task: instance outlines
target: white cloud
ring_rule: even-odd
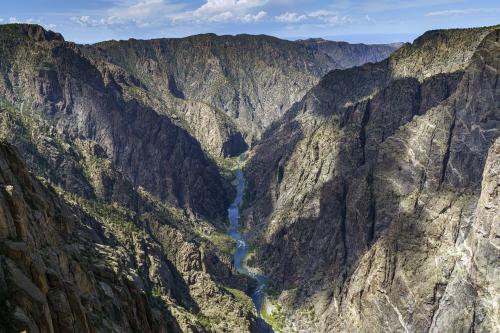
[[[260,21],[267,16],[267,12],[261,11],[256,14],[251,14],[239,15],[232,13],[234,12],[226,11],[224,12],[215,14],[210,16],[202,17],[189,17],[189,16],[178,19],[179,20],[185,20],[189,21],[191,20],[196,21],[201,24],[203,21],[213,23],[222,23],[235,22],[252,23]]]
[[[319,10],[304,14],[292,12],[287,12],[281,15],[275,16],[275,20],[279,22],[286,23],[299,23],[303,22],[314,23],[320,23],[330,25],[340,25],[353,22],[353,20],[350,16],[346,15],[341,15],[331,11],[323,10]]]
[[[263,11],[261,11],[254,15],[252,14],[246,14],[246,15],[242,17],[242,22],[248,23],[257,22],[261,21],[263,19],[267,16],[267,12]]]
[[[302,15],[294,12],[287,12],[278,16],[275,16],[275,18],[278,22],[289,23],[296,23],[301,22],[307,20],[307,16],[306,15]]]
[[[257,9],[262,7],[269,1],[265,0],[207,0],[205,4],[192,11],[187,11],[174,16],[173,21],[176,22],[183,21],[200,23],[207,22],[221,22],[225,23],[230,22],[241,22],[246,23],[259,22],[267,16],[266,12],[261,10],[257,12]]]
[[[308,14],[309,17],[314,18],[322,22],[333,25],[339,25],[352,22],[352,18],[350,16],[346,15],[340,15],[334,12],[325,10],[317,10],[319,11],[315,11]]]
[[[24,23],[33,24],[41,24],[41,21],[37,19],[29,18],[28,19],[24,21]]]
[[[7,21],[7,22],[12,24],[17,23],[36,24],[40,25],[47,29],[55,29],[57,25],[53,24],[47,24],[43,22],[39,19],[31,18],[23,19],[19,19],[16,17],[10,17]],[[4,22],[4,19],[0,18],[0,23]]]
[[[499,12],[500,8],[471,8],[467,9],[454,9],[439,11],[430,12],[425,15],[427,16],[450,16],[469,15],[482,13],[486,13]]]
[[[90,18],[90,16],[89,16],[83,15],[85,16],[73,17],[70,19],[82,26],[91,27],[97,27],[106,25],[106,23],[104,19],[98,20]]]
[[[249,23],[258,22],[264,19],[268,15],[264,10],[257,10],[266,4],[268,0],[207,0],[204,4],[193,10],[186,10],[186,5],[172,2],[169,0],[133,0],[118,2],[112,7],[104,11],[101,15],[94,17],[87,15],[72,17],[73,21],[83,26],[90,27],[110,27],[132,25],[140,27],[159,26],[170,24],[191,22],[192,23],[217,23],[238,22]]]
[[[173,17],[173,15],[183,9],[185,5],[179,4],[173,4],[166,0],[137,0],[133,2],[118,2],[112,7],[107,9],[97,18],[85,15],[73,17],[71,19],[82,26],[91,27],[101,27],[105,26],[109,27],[129,25],[133,24],[139,27],[164,24]]]
[[[197,9],[194,12],[200,15],[207,15],[214,14],[231,11],[240,12],[245,12],[251,9],[265,5],[268,2],[265,0],[207,0],[207,2]]]
[[[36,24],[41,24],[41,21],[37,19],[30,18],[26,19],[19,19],[16,17],[10,17],[8,20],[9,23],[19,23]]]
[[[318,11],[314,11],[308,14],[311,17],[326,17],[330,16],[335,15],[335,12],[330,11],[326,10],[316,10]]]
[[[166,0],[141,0],[127,6],[117,6],[108,10],[108,15],[104,22],[109,25],[134,23],[139,26],[146,26],[163,23],[171,17],[172,13],[176,13],[184,7],[183,5],[173,4]]]

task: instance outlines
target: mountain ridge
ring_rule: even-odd
[[[488,150],[498,136],[498,65],[496,57],[499,53],[498,27],[446,31],[429,32],[412,45],[403,46],[385,61],[344,70],[335,70],[328,74],[263,135],[263,139],[254,149],[245,170],[249,182],[246,209],[243,214],[251,238],[258,249],[258,265],[267,272],[275,283],[273,296],[267,300],[282,312],[273,313],[287,331],[294,329],[303,332],[357,331],[383,331],[386,326],[411,331],[468,330],[470,326],[487,331],[492,328],[471,317],[472,304],[462,311],[462,321],[453,324],[456,308],[439,303],[454,264],[467,233],[455,244],[456,229],[474,228],[469,222],[477,213],[471,208],[478,199]],[[475,281],[472,271],[464,269],[461,273],[467,281]],[[492,316],[489,320],[495,323],[494,307],[480,305]],[[480,256],[494,256],[495,250],[489,246]],[[468,304],[484,303],[468,294]],[[448,264],[437,270],[433,266],[434,260]],[[434,313],[439,310],[441,318],[439,324],[433,322]],[[451,288],[446,292],[451,298],[459,291]]]
[[[110,52],[125,52],[125,48],[136,45],[132,48],[149,48],[148,54],[140,55],[136,62],[145,61],[140,59],[144,58],[155,63],[171,63],[170,68],[156,69],[165,73],[160,76],[161,81],[156,80],[155,86],[161,86],[161,82],[172,80],[176,81],[176,86],[183,85],[187,90],[184,95],[188,99],[202,101],[223,111],[234,121],[245,137],[251,136],[247,141],[250,145],[254,135],[256,139],[267,125],[279,117],[281,110],[286,110],[305,90],[286,83],[291,80],[300,80],[301,84],[309,86],[329,70],[341,66],[354,66],[362,60],[354,60],[342,53],[328,58],[323,56],[322,51],[309,49],[300,43],[280,39],[272,36],[243,34],[234,36],[228,35],[202,34],[183,38],[165,38],[149,40],[110,41],[95,44],[97,48],[108,48]],[[208,77],[194,76],[188,79],[177,66],[175,62],[188,57],[190,64],[201,64],[200,71],[209,70]],[[183,82],[204,81],[228,86],[217,88],[215,93],[194,90],[187,86]],[[379,45],[382,50],[377,50],[363,60],[376,60],[386,56],[396,48]],[[118,64],[136,74],[139,69],[133,64],[122,64]],[[202,67],[207,58],[215,64],[208,67]],[[124,59],[127,57],[114,55],[112,59]],[[345,56],[344,64],[340,65],[339,60]],[[276,91],[281,91],[283,96],[278,97]],[[206,59],[198,56],[197,53],[203,54]],[[193,56],[190,50],[197,50]],[[271,83],[268,77],[275,77]],[[365,47],[371,50],[371,45]],[[248,79],[252,84],[246,83]],[[223,55],[219,50],[224,50]],[[277,110],[276,105],[281,105]],[[210,96],[216,96],[215,100]]]
[[[256,315],[243,291],[252,288],[252,281],[233,272],[230,254],[233,244],[223,233],[227,207],[231,193],[229,181],[195,138],[168,116],[125,94],[118,83],[134,85],[134,80],[118,70],[97,64],[84,57],[74,44],[51,38],[43,29],[35,26],[9,26],[0,30],[1,76],[0,131],[2,139],[15,146],[30,171],[57,193],[56,199],[83,213],[73,221],[77,227],[68,246],[82,246],[87,242],[78,231],[90,217],[94,222],[93,228],[100,228],[107,239],[100,252],[89,257],[104,258],[97,267],[89,266],[89,273],[109,274],[105,285],[97,285],[108,298],[96,300],[94,304],[138,311],[171,313],[174,331],[206,332],[211,329],[221,331],[256,331]],[[99,311],[90,306],[59,308],[57,299],[41,308],[26,308],[26,316],[19,312],[17,304],[3,298],[1,306],[6,315],[1,317],[21,329],[42,329],[51,323],[63,330],[75,330],[85,321],[89,330],[134,331],[132,315],[128,318],[114,316],[112,310]],[[30,287],[34,282],[44,294],[53,293],[61,300],[72,298],[80,301],[96,296],[72,279],[68,279],[71,292],[61,288],[60,284],[45,286],[40,284],[48,273],[42,270],[39,275],[26,270],[18,288],[28,288],[28,299],[40,300],[40,293]],[[24,265],[21,259],[32,260],[45,252],[38,247],[45,233],[34,234],[33,250],[20,259],[16,252],[1,254],[2,262],[12,260],[17,266]],[[121,296],[124,288],[129,288],[146,301],[136,306]],[[40,259],[45,266],[64,275],[67,270],[48,256]],[[12,216],[18,216],[23,210],[37,217],[36,209],[13,206]],[[148,328],[152,331],[169,331],[168,324],[156,321]],[[8,246],[9,237],[17,235],[2,235],[0,244]],[[49,219],[46,223],[52,228],[59,227],[58,220]],[[113,278],[132,274],[128,283]],[[9,217],[1,216],[1,226],[9,225]],[[13,188],[20,191],[29,190],[29,185]],[[40,222],[35,218],[30,221],[36,228]],[[61,249],[61,257],[70,254],[66,249]],[[23,246],[31,239],[19,239]],[[46,201],[54,200],[52,196],[46,195]],[[8,210],[10,206],[2,204],[2,209]]]

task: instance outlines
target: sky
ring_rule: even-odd
[[[93,43],[104,40],[133,38],[144,39],[167,37],[182,37],[195,34],[212,32],[219,34],[265,34],[291,40],[310,38],[320,38],[368,43],[410,42],[427,30],[446,28],[473,27],[500,24],[500,0],[404,0],[400,1],[388,0],[377,1],[361,0],[318,1],[304,0],[81,0],[0,0],[0,24],[11,23],[38,23],[48,29],[62,33],[66,40],[82,43]]]

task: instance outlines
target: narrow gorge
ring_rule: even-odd
[[[235,175],[236,196],[228,211],[229,224],[228,233],[232,239],[236,242],[236,248],[233,257],[233,263],[236,271],[249,277],[255,280],[257,285],[251,292],[252,299],[255,306],[256,312],[260,319],[259,325],[263,332],[273,332],[272,327],[261,319],[261,309],[263,302],[268,278],[258,272],[249,270],[244,260],[249,256],[249,248],[247,243],[240,231],[241,226],[239,222],[240,213],[240,209],[245,191],[245,180],[244,175],[241,169],[241,159],[245,159],[243,154],[237,163]]]
[[[66,41],[62,35],[32,24],[0,24],[0,333],[21,332],[312,333],[351,332],[498,332],[500,328],[500,26],[428,31],[411,43],[365,45],[314,39],[290,41],[264,35],[229,35],[203,34],[183,38],[135,39],[84,44]]]

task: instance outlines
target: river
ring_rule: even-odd
[[[229,221],[230,225],[228,231],[229,236],[235,241],[237,246],[234,255],[234,266],[239,273],[249,276],[257,281],[257,287],[254,291],[251,296],[256,308],[257,313],[259,317],[259,325],[263,332],[274,332],[260,317],[260,312],[264,296],[267,279],[265,276],[251,272],[244,267],[244,260],[248,251],[248,246],[241,234],[239,228],[239,207],[242,202],[245,188],[245,182],[244,175],[240,167],[236,171],[236,185],[237,193],[235,199],[228,210]]]

